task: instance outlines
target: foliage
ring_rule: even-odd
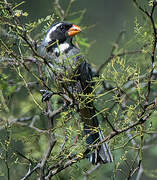
[[[156,64],[156,41],[157,33],[155,21],[155,12],[157,4],[156,0],[147,2],[147,9],[143,8],[140,1],[132,0],[137,10],[141,12],[141,16],[147,18],[142,21],[135,19],[134,36],[127,50],[125,43],[121,48],[119,44],[124,33],[125,32],[121,32],[112,48],[110,55],[106,61],[97,68],[93,81],[94,85],[92,93],[87,95],[74,91],[73,94],[67,94],[69,86],[74,83],[72,77],[76,75],[65,72],[58,75],[57,70],[49,67],[47,59],[39,54],[39,47],[42,40],[49,27],[58,17],[57,21],[62,20],[69,20],[80,25],[86,10],[72,12],[72,6],[75,0],[70,0],[66,9],[63,9],[59,0],[55,0],[55,4],[54,12],[46,17],[30,23],[21,21],[30,14],[19,9],[25,2],[11,4],[5,0],[0,2],[0,66],[0,126],[0,175],[5,179],[38,179],[49,179],[54,176],[57,179],[82,179],[82,177],[92,179],[111,179],[129,179],[133,178],[139,180],[144,175],[150,177],[155,177],[156,173],[156,168],[150,171],[145,162],[145,149],[149,153],[156,157],[155,147],[157,122],[156,124],[156,99],[157,95],[156,88],[157,71]],[[78,108],[86,106],[86,101],[94,103],[97,113],[94,115],[98,117],[105,136],[102,142],[88,146],[93,150],[99,145],[104,142],[108,142],[114,157],[114,162],[110,164],[93,166],[87,161],[85,154],[87,147],[83,133],[83,125]],[[87,38],[81,36],[76,38],[76,45],[79,45],[85,54],[92,45]],[[41,101],[42,96],[40,92],[41,88],[53,92],[52,98],[45,103]],[[45,66],[54,72],[55,78],[55,83],[50,79],[45,71]],[[66,65],[71,65],[69,60]]]

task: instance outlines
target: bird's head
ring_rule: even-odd
[[[44,44],[47,46],[49,46],[48,49],[48,51],[52,49],[54,46],[54,49],[57,45],[57,40],[59,45],[62,44],[72,43],[72,37],[79,33],[80,31],[81,33],[81,28],[79,26],[72,24],[68,22],[59,22],[54,24],[53,24],[48,31],[44,40]]]

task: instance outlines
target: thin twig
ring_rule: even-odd
[[[65,169],[73,164],[78,162],[79,160],[83,159],[83,157],[77,156],[72,159],[67,161],[66,162],[65,164],[61,166],[59,164],[59,167],[54,170],[50,171],[49,173],[45,178],[45,180],[48,179],[49,180],[51,177]]]
[[[21,180],[25,180],[31,176],[34,172],[35,171],[40,168],[40,164],[38,163],[31,171],[30,166],[26,174],[22,179],[21,177]],[[31,167],[31,164],[30,165]]]
[[[154,14],[155,8],[157,5],[156,1],[153,1],[153,6],[151,10],[151,12],[149,12],[140,6],[138,2],[136,1],[138,0],[133,0],[133,1],[138,9],[145,14],[148,18],[150,20],[153,32],[153,42],[152,49],[151,58],[152,64],[152,68],[149,75],[148,80],[147,89],[146,96],[145,94],[146,102],[145,101],[146,105],[149,101],[149,99],[151,88],[151,79],[153,75],[154,67],[155,56],[157,41],[157,31],[155,23],[153,16]]]
[[[97,71],[96,74],[96,76],[98,76],[103,68],[113,59],[117,57],[121,57],[127,55],[131,55],[135,54],[142,53],[142,50],[137,50],[133,51],[126,51],[122,53],[119,53],[115,55],[110,56],[106,61],[102,64],[101,65]]]
[[[105,119],[109,125],[112,129],[113,131],[117,132],[117,131],[114,127],[110,122],[107,116],[106,115]]]
[[[113,46],[110,53],[110,57],[114,55],[114,52],[119,44],[120,41],[122,37],[126,31],[124,30],[122,30],[119,34],[114,44],[113,45]]]
[[[56,143],[56,140],[54,135],[52,134],[48,135],[50,136],[49,139],[49,146],[45,153],[44,154],[40,164],[40,172],[41,176],[40,174],[41,179],[46,179],[44,178],[45,176],[44,172],[45,168],[45,165],[47,161],[50,156],[51,152],[54,147]]]
[[[103,143],[107,141],[108,141],[116,136],[129,130],[130,129],[131,129],[138,126],[139,125],[143,124],[151,115],[153,112],[152,110],[151,112],[146,115],[147,116],[142,117],[137,121],[131,125],[129,125],[129,126],[119,130],[113,131],[100,142],[96,144],[88,146],[90,147],[88,148],[96,148],[102,144]]]

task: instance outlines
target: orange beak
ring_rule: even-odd
[[[78,26],[73,24],[73,25],[68,31],[68,36],[73,36],[79,33],[80,31],[81,33],[81,28]]]

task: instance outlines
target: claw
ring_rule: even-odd
[[[53,94],[53,92],[46,90],[40,90],[40,91],[42,94],[42,102],[48,101],[52,96]]]

